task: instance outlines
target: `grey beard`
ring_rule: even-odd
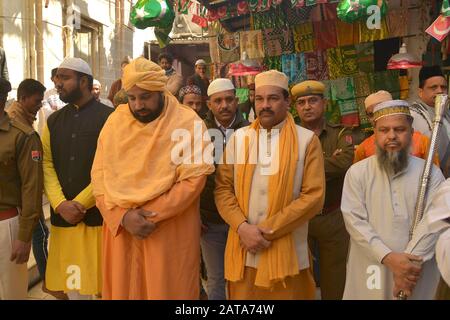
[[[376,145],[376,154],[378,163],[381,168],[389,174],[395,174],[401,171],[407,167],[408,163],[410,144],[399,151],[389,152]]]

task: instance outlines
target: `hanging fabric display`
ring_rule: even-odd
[[[315,50],[315,41],[314,37],[313,26],[311,22],[307,22],[296,26],[292,29],[294,36],[295,52],[306,52]]]
[[[218,37],[216,36],[209,38],[209,45],[211,61],[212,63],[216,63],[216,64],[221,62],[220,59],[219,49],[218,44]]]
[[[359,41],[360,43],[386,39],[389,35],[388,33],[388,29],[386,21],[386,19],[382,19],[381,22],[381,28],[379,29],[369,29],[366,24],[365,22],[360,22],[358,23],[359,27],[359,31],[360,37]]]
[[[337,47],[337,33],[335,21],[329,20],[328,21],[314,22],[313,27],[314,25],[314,35],[316,42],[316,50],[324,50]]]
[[[354,23],[347,23],[337,19],[336,24],[337,34],[337,38],[338,46],[343,47],[341,46],[353,45],[359,43],[359,25]]]
[[[267,70],[271,70],[272,69],[280,71],[282,71],[281,55],[277,57],[265,57],[263,61],[263,64],[266,66]]]
[[[264,51],[263,38],[261,30],[255,30],[249,31],[240,32],[240,54],[242,58],[245,51],[248,59],[258,59],[264,57]]]
[[[282,55],[281,59],[282,67],[282,72],[288,76],[290,85],[298,83],[307,79],[306,74],[305,58],[304,54],[291,54],[287,55]]]
[[[236,62],[234,61],[240,60],[240,50],[239,45],[240,41],[239,37],[239,33],[235,33],[221,32],[217,37],[219,57],[220,62],[225,63]]]
[[[308,52],[304,53],[305,57],[306,65],[306,73],[307,79],[321,81],[329,79],[328,70],[327,58],[326,51],[316,51],[312,52]]]
[[[359,71],[365,73],[373,73],[374,71],[374,47],[372,42],[367,42],[369,43],[364,43],[358,44],[354,47],[356,47]]]
[[[358,108],[356,104],[355,88],[352,76],[331,81],[331,95],[332,99],[337,101],[339,108],[341,116],[341,123],[346,126],[359,126],[359,115]]]
[[[281,45],[282,40],[280,34],[276,32],[274,32],[274,29],[265,29],[264,32],[264,39],[265,49],[266,55],[270,57],[283,55],[282,54],[282,50]]]
[[[358,63],[357,54],[355,46],[348,46],[344,47],[341,47],[329,49],[327,51],[327,55],[329,75],[330,79],[335,79],[339,78],[353,75],[358,73]]]
[[[393,9],[388,12],[387,18],[389,34],[389,37],[401,37],[406,36],[408,31],[408,27],[409,11],[407,7],[403,8]]]
[[[333,100],[331,94],[331,80],[323,80],[322,82],[325,86],[324,98],[328,101],[325,112],[325,116],[327,120],[328,121],[335,124],[339,124],[340,122],[341,116],[339,108],[337,101]]]
[[[367,115],[365,111],[365,107],[364,102],[365,98],[372,93],[368,76],[367,74],[360,74],[353,77],[355,88],[356,104],[358,108],[359,119],[360,121],[360,125],[362,129],[367,129],[371,128],[371,124]]]
[[[314,7],[306,7],[299,9],[300,8],[295,9],[287,10],[286,15],[287,26],[292,26],[307,22],[309,21],[310,17],[310,13]]]

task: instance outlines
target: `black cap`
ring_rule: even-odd
[[[3,78],[0,78],[0,94],[7,94],[12,90],[11,85],[9,81]]]
[[[423,86],[426,80],[432,77],[439,76],[445,77],[440,67],[435,65],[436,66],[428,66],[422,67],[419,73],[419,79],[420,87],[424,87]]]

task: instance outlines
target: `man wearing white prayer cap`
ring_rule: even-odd
[[[196,85],[201,89],[203,102],[202,109],[199,115],[203,118],[208,110],[206,103],[208,98],[207,94],[207,90],[210,83],[209,77],[208,79],[207,74],[207,69],[206,62],[202,59],[198,59],[195,63],[195,73],[189,77],[186,81],[186,85]]]
[[[93,85],[93,75],[90,67],[84,60],[77,58],[66,58],[58,68],[56,76],[56,88],[61,100],[67,103],[63,108],[51,114],[42,132],[44,179],[44,189],[51,206],[51,229],[52,239],[49,250],[46,274],[46,285],[49,290],[65,292],[72,299],[86,299],[101,292],[101,231],[103,219],[95,204],[95,199],[92,193],[90,173],[97,145],[99,134],[108,117],[113,110],[96,100],[92,93]],[[72,275],[67,271],[74,267],[78,280],[76,286],[67,278]]]
[[[228,231],[228,226],[220,216],[214,201],[215,173],[208,176],[206,185],[201,195],[200,208],[202,223],[204,231],[201,237],[201,243],[202,255],[208,275],[207,282],[207,290],[209,300],[225,300],[224,255]],[[235,88],[232,82],[228,79],[219,78],[211,82],[207,91],[209,99],[208,102],[209,111],[205,120],[205,124],[210,131],[212,137],[215,130],[215,148],[216,160],[221,154],[229,138],[234,131],[249,124],[238,110],[238,99],[235,94]]]
[[[401,100],[389,100],[377,104],[374,109],[374,131],[376,146],[376,154],[354,164],[347,172],[345,179],[341,207],[346,227],[350,237],[350,247],[347,263],[346,281],[343,298],[354,300],[394,300],[401,292],[412,300],[433,299],[439,279],[439,275],[434,254],[438,233],[428,228],[428,214],[427,209],[410,240],[409,232],[414,220],[415,206],[425,160],[411,155],[409,151],[412,142],[413,130],[412,126],[413,118],[410,113],[408,102]],[[444,178],[438,166],[432,166],[429,182],[428,195],[434,195]],[[429,207],[432,197],[427,197],[425,208]]]
[[[97,101],[111,108],[114,108],[114,106],[110,100],[108,99],[101,98],[101,92],[102,86],[100,82],[96,79],[94,79],[93,82],[93,86],[92,93],[94,97],[95,97]]]

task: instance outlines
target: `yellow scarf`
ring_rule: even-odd
[[[210,174],[214,172],[214,165],[203,162],[195,163],[194,159],[202,153],[210,142],[198,141],[194,142],[194,120],[202,125],[202,132],[206,132],[206,127],[193,110],[178,103],[175,97],[169,94],[165,96],[166,103],[162,113],[157,119],[147,124],[139,122],[130,112],[128,105],[121,105],[111,114],[101,132],[99,137],[97,153],[101,147],[100,155],[96,155],[91,173],[94,196],[104,195],[106,206],[111,209],[115,206],[126,208],[133,208],[138,207],[168,191],[174,184],[183,180]],[[191,138],[183,142],[194,150],[191,155],[187,154],[186,158],[191,160],[191,164],[185,163],[177,164],[172,161],[172,152],[180,146],[179,141],[172,141],[171,136],[178,128],[190,134]],[[198,144],[199,148],[193,148]]]
[[[281,209],[287,206],[292,200],[295,174],[298,157],[298,140],[296,127],[292,115],[288,114],[286,122],[280,133],[278,155],[280,164],[278,173],[269,177],[269,198],[268,217],[279,214]],[[299,269],[295,247],[292,233],[272,241],[268,249],[261,251],[255,282],[256,286],[269,288],[279,281],[283,281],[286,277],[298,274]],[[247,218],[249,214],[249,199],[253,176],[256,165],[248,163],[250,146],[258,142],[260,125],[259,118],[249,128],[256,130],[256,141],[251,141],[244,145],[246,158],[246,163],[236,165],[236,195],[240,207]],[[246,256],[246,251],[240,245],[239,235],[235,231],[230,229],[225,254],[225,278],[231,281],[238,281],[243,278]]]

